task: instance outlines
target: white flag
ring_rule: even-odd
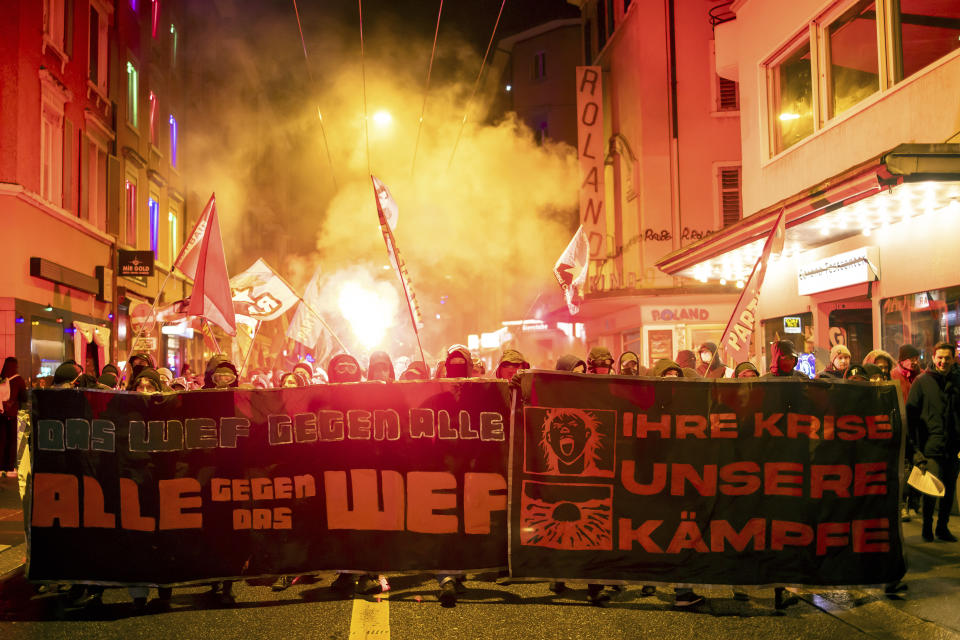
[[[570,315],[575,315],[579,312],[581,303],[583,299],[583,291],[586,280],[588,268],[589,249],[586,236],[582,225],[581,225],[556,263],[554,269],[554,273],[564,293]]]
[[[324,327],[319,317],[309,307],[317,308],[320,303],[320,288],[319,284],[321,271],[318,267],[304,291],[304,302],[300,303],[288,327],[286,336],[312,350],[323,335]]]
[[[275,319],[291,308],[299,298],[289,287],[262,259],[258,259],[251,267],[230,279],[230,285],[235,313],[263,321]]]

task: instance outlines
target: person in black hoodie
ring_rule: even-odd
[[[204,375],[204,382],[203,389],[212,389],[235,388],[239,387],[238,372],[236,367],[226,355],[218,354],[211,357],[207,364]]]
[[[699,375],[705,378],[713,378],[732,377],[732,371],[722,361],[718,352],[718,348],[715,343],[707,341],[701,344],[698,350],[700,362],[696,365],[696,370]]]
[[[128,365],[129,369],[126,388],[128,390],[133,390],[133,384],[135,379],[144,368],[156,368],[152,357],[149,353],[139,352],[131,355],[128,361]]]
[[[368,366],[367,380],[379,380],[387,382],[391,382],[395,380],[395,373],[394,366],[390,357],[385,351],[375,351],[370,354]]]
[[[922,536],[925,541],[933,541],[935,536],[942,541],[956,542],[957,538],[948,529],[949,516],[954,503],[958,473],[958,454],[960,450],[960,396],[960,375],[955,368],[956,358],[956,346],[948,342],[939,342],[934,347],[932,361],[928,369],[917,378],[910,389],[906,406],[909,440],[915,449],[914,464],[924,471],[931,473],[942,481],[945,487],[945,494],[940,500],[936,530],[933,529],[933,516],[937,498],[923,495]]]
[[[587,367],[586,362],[577,356],[572,354],[565,354],[559,358],[554,368],[559,371],[567,371],[581,373],[586,373]]]
[[[361,368],[357,360],[351,355],[345,353],[341,353],[332,357],[328,365],[327,372],[330,383],[360,382],[362,378]]]
[[[620,354],[618,366],[619,375],[637,376],[641,375],[639,360],[639,358],[635,352],[627,350]]]

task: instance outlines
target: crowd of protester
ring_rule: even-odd
[[[907,490],[901,508],[901,520],[910,520],[912,511],[922,517],[922,539],[957,542],[947,525],[954,502],[960,446],[960,370],[956,365],[956,346],[942,341],[933,348],[927,369],[920,371],[920,350],[908,344],[901,347],[896,358],[881,349],[869,352],[861,364],[852,364],[850,351],[843,344],[832,347],[828,364],[816,377],[824,379],[869,382],[897,381],[907,414],[907,470],[914,465],[941,478],[947,491],[940,499]],[[168,368],[157,368],[150,353],[134,353],[122,368],[109,363],[99,371],[87,364],[89,371],[71,359],[59,365],[51,379],[39,381],[36,386],[61,388],[70,387],[150,393],[165,393],[203,389],[304,387],[309,385],[377,380],[385,382],[453,378],[489,377],[511,381],[518,372],[532,367],[521,352],[506,348],[489,376],[482,362],[461,345],[452,345],[432,368],[422,361],[414,361],[398,372],[387,352],[371,352],[366,368],[351,355],[342,353],[331,358],[325,369],[303,361],[288,371],[253,370],[241,380],[237,367],[224,355],[213,355],[202,373],[192,374],[186,366],[177,376]],[[595,375],[613,374],[642,377],[711,378],[748,379],[774,377],[809,381],[809,377],[797,370],[798,356],[791,341],[772,342],[769,369],[762,374],[753,362],[723,363],[715,343],[705,341],[696,351],[680,350],[675,360],[661,359],[645,369],[636,353],[627,350],[616,359],[606,347],[593,347],[585,360],[573,354],[562,355],[555,363],[554,370]],[[23,493],[29,468],[29,456],[24,454],[23,442],[17,451],[16,429],[29,433],[27,386],[19,375],[16,358],[6,358],[0,378],[0,396],[3,400],[3,412],[0,418],[0,466],[4,473],[14,471],[19,460],[19,482]],[[354,593],[372,594],[389,587],[382,575],[338,573],[330,588],[342,598]],[[438,575],[440,602],[450,607],[465,590],[463,574]],[[103,587],[73,585],[69,594],[78,604],[99,605]],[[703,604],[704,598],[685,585],[675,588],[675,604],[683,608]],[[587,585],[588,601],[602,605],[619,586],[591,583]],[[222,602],[233,602],[231,581],[212,583],[209,593]],[[279,592],[297,583],[313,580],[308,576],[280,576],[272,587]],[[775,606],[781,609],[797,601],[781,587],[775,588]],[[145,588],[130,588],[136,608],[144,608],[147,596]],[[549,588],[558,594],[568,589],[564,582],[552,582]],[[170,599],[170,589],[160,589],[159,600],[163,605]],[[656,593],[656,587],[646,584],[640,592],[644,597]],[[885,585],[888,592],[903,590],[903,583]],[[735,589],[735,598],[746,598],[744,592]]]

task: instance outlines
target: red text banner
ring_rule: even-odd
[[[522,380],[523,415],[518,414],[512,445],[510,570],[516,577],[751,585],[778,584],[843,585],[888,583],[905,573],[898,507],[903,451],[903,432],[896,385],[815,381],[667,380],[535,372]]]

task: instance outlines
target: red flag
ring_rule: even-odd
[[[203,235],[196,251],[194,283],[187,314],[202,317],[224,329],[231,336],[236,334],[236,325],[229,279],[214,199],[213,195],[200,219],[207,218],[203,228]],[[188,257],[192,259],[195,250],[190,249]],[[181,270],[190,275],[183,267],[189,265],[181,265]]]
[[[213,194],[197,221],[189,237],[180,250],[171,268],[178,269],[192,279],[196,279],[196,274],[201,246],[206,234],[210,219],[215,209],[215,195]]]
[[[766,241],[762,252],[740,297],[721,339],[721,347],[725,349],[728,361],[733,366],[749,359],[751,342],[757,328],[756,317],[760,290],[769,258],[772,253],[778,254],[782,251],[785,234],[785,208],[780,213],[776,223]]]

